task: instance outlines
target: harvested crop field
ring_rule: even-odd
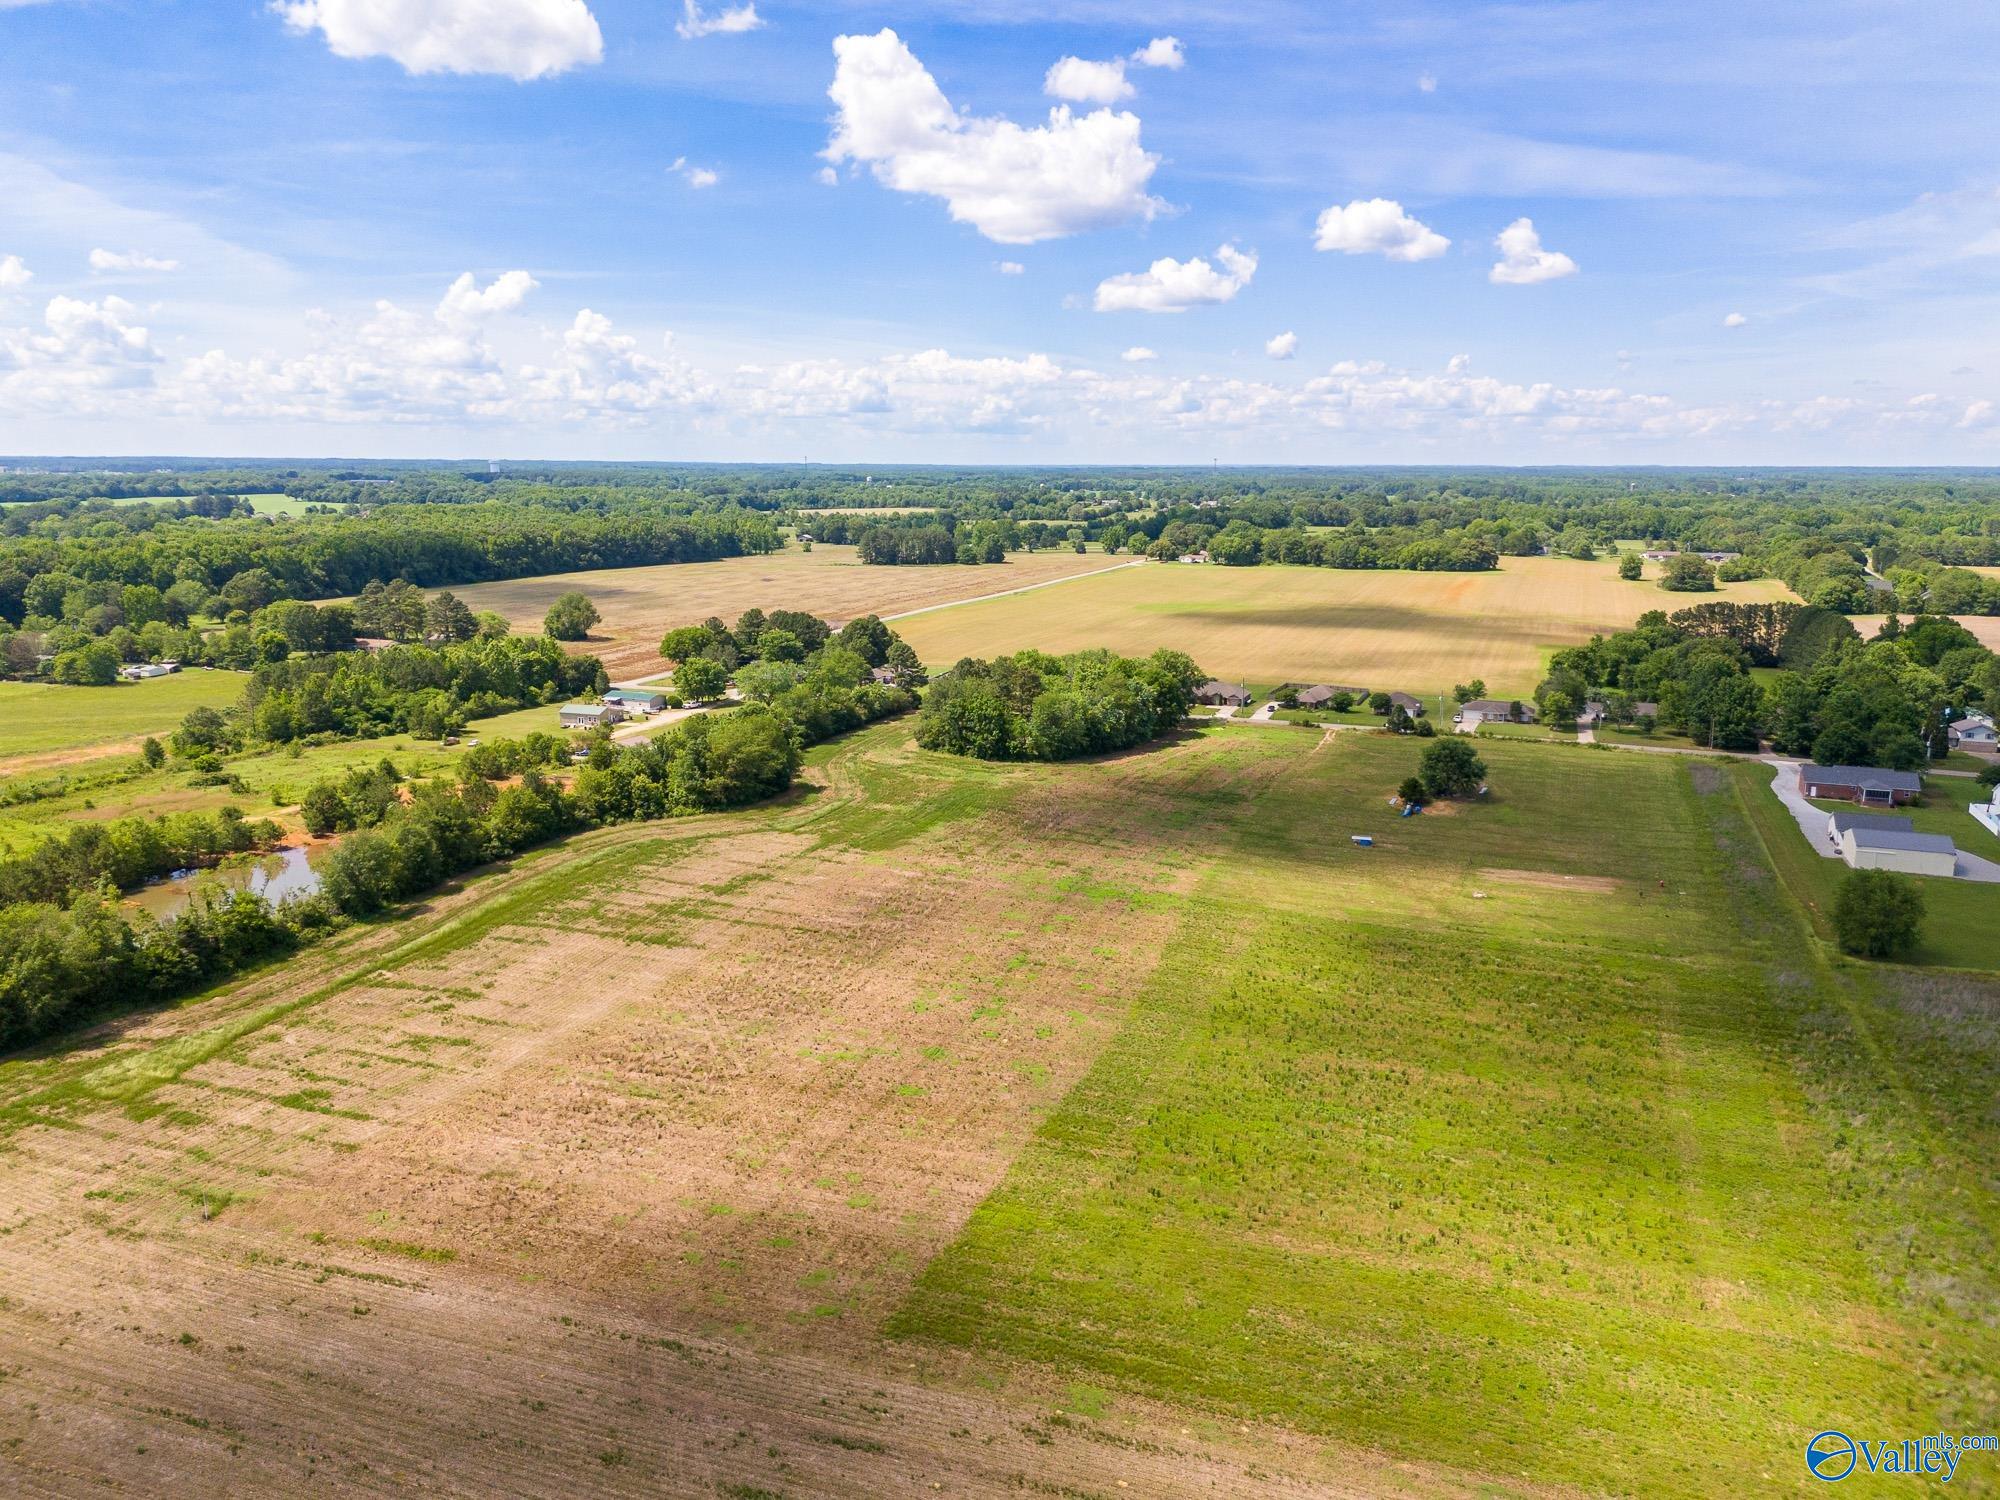
[[[498,611],[519,630],[540,631],[548,607],[559,595],[576,590],[589,595],[603,617],[589,641],[571,648],[600,656],[614,680],[640,678],[665,670],[656,647],[667,630],[715,615],[731,622],[748,608],[805,610],[837,623],[865,613],[889,614],[996,593],[1104,568],[1120,561],[1095,552],[1052,551],[1012,554],[1004,565],[891,567],[859,564],[853,546],[819,545],[809,552],[793,547],[765,556],[551,575],[455,588],[472,609]]]
[[[1647,610],[1673,610],[1706,600],[1763,601],[1793,597],[1775,580],[1728,585],[1714,595],[1669,594],[1650,583],[1618,580],[1613,562],[1507,557],[1497,571],[1478,573],[1377,572],[1270,566],[1249,568],[1167,564],[1102,575],[1051,591],[942,610],[896,625],[933,670],[963,657],[1031,646],[1058,653],[1096,645],[1135,655],[1164,645],[1185,651],[1216,677],[1262,683],[1323,681],[1431,695],[1480,677],[1495,696],[1528,695],[1541,678],[1546,651],[1626,627]]]
[[[1994,1335],[1969,1311],[1991,1304],[1991,1078],[1973,1007],[1908,1014],[1827,970],[1743,831],[1728,778],[1699,786],[1679,758],[1484,744],[1494,793],[1456,818],[1399,820],[1381,797],[1415,753],[1395,737],[1217,726],[1095,764],[997,768],[923,754],[894,723],[815,752],[804,787],[764,809],[584,834],[205,998],[0,1069],[0,1488],[22,1493],[862,1496],[1720,1494],[1745,1452],[1783,1476],[1798,1422],[1829,1410],[1871,1430],[1970,1429],[1994,1395]],[[1890,1193],[1853,1189],[1853,1162],[1912,1164]]]

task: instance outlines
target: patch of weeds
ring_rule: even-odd
[[[414,1243],[373,1237],[361,1238],[356,1243],[362,1247],[380,1252],[431,1263],[448,1263],[457,1260],[457,1251],[451,1248],[422,1246]]]

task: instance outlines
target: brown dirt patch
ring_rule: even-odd
[[[1579,875],[1516,869],[1482,869],[1475,872],[1477,878],[1490,883],[1531,886],[1539,888],[1608,893],[1621,889],[1625,882],[1613,877]]]

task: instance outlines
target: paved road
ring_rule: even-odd
[[[1773,790],[1798,824],[1809,846],[1824,858],[1840,858],[1838,848],[1828,833],[1828,812],[1815,806],[1798,792],[1797,770],[1801,762],[1766,756],[1766,763],[1774,767]],[[1975,882],[2000,884],[2000,864],[1959,848],[1953,878]]]

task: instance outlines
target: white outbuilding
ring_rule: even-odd
[[[1950,877],[1955,873],[1958,851],[1949,836],[1879,828],[1847,827],[1839,835],[1841,858],[1854,869],[1884,869],[1908,874]]]

